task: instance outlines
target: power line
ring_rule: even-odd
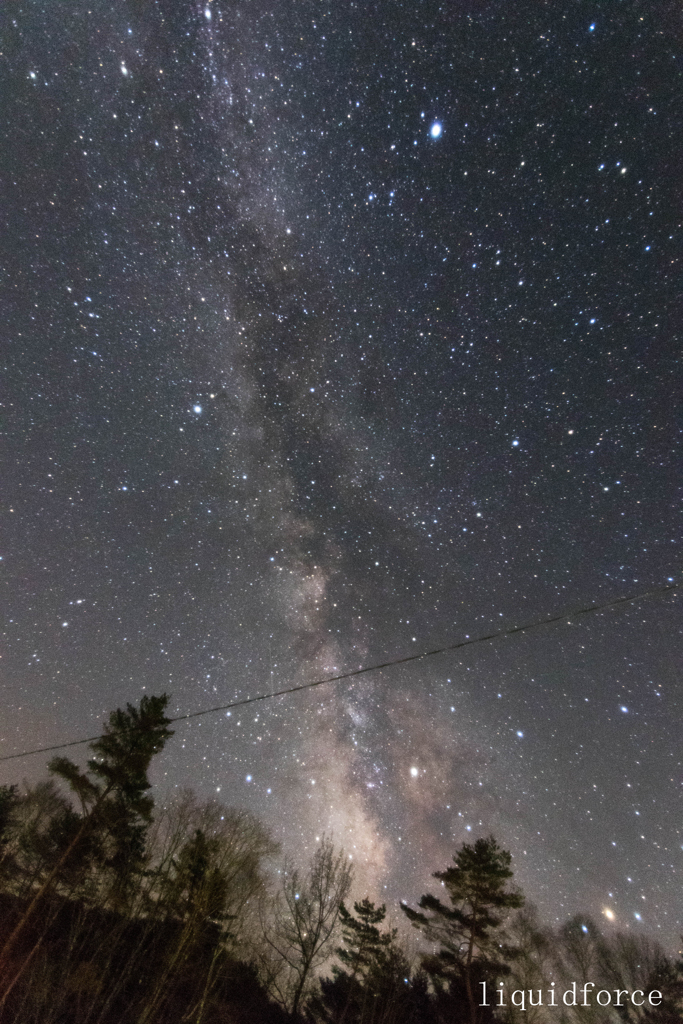
[[[453,644],[397,659],[360,668],[349,672],[327,677],[277,691],[267,693],[171,718],[168,723],[175,723],[295,693],[339,681],[347,680],[368,673],[417,661],[470,646],[531,630],[581,616],[660,595],[678,589],[679,583],[673,583],[666,586],[633,595],[618,598],[608,602],[590,605],[545,619],[501,630],[487,635],[465,639]],[[102,734],[46,747],[37,748],[10,755],[0,756],[0,762],[21,758],[36,754],[50,752],[89,743],[101,738]]]

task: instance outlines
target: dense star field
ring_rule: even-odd
[[[167,690],[175,715],[298,684],[679,582],[681,230],[681,63],[678,8],[666,2],[322,3],[311,0],[44,4],[28,0],[2,11],[2,231],[4,370],[2,755],[95,734],[110,709]],[[636,603],[180,725],[154,770],[159,794],[185,786],[257,812],[289,853],[305,858],[325,831],[357,862],[357,892],[391,903],[415,900],[464,840],[492,832],[514,856],[515,877],[549,922],[582,910],[674,943],[683,922],[680,596],[675,589]],[[47,755],[1,763],[0,783],[43,776]]]

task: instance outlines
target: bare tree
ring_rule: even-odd
[[[622,1021],[633,1022],[652,1020],[664,1021],[680,1019],[681,999],[683,992],[683,981],[679,972],[666,955],[660,944],[645,935],[629,934],[620,932],[607,938],[600,952],[600,979],[605,988],[619,989],[631,992],[640,989],[647,993],[655,989],[663,993],[664,1002],[654,1014],[647,1006],[637,1007],[629,1000],[625,1000],[623,1005],[617,1012]]]
[[[277,852],[278,847],[258,820],[247,811],[226,808],[215,802],[199,803],[192,793],[184,793],[178,802],[162,813],[161,826],[154,838],[158,859],[151,892],[150,913],[176,926],[175,938],[169,945],[153,991],[149,996],[139,1018],[140,1024],[149,1024],[158,1017],[176,982],[192,961],[200,945],[205,949],[207,968],[203,978],[197,977],[199,988],[187,1020],[200,1021],[208,1000],[220,976],[220,965],[242,937],[251,904],[259,904],[266,890],[263,861]]]
[[[511,993],[515,990],[533,990],[536,1001],[538,989],[545,993],[554,979],[557,940],[552,930],[541,923],[536,908],[529,903],[511,919],[506,931],[507,936],[516,949],[516,955],[511,965],[511,972],[504,982],[506,1009],[498,1013],[509,1024],[523,1021],[527,1024],[541,1024],[548,1019],[545,1006],[528,1005],[523,1012],[512,1004]]]
[[[266,966],[267,979],[272,995],[294,1017],[317,970],[332,952],[332,941],[338,921],[341,905],[348,895],[352,879],[352,866],[341,850],[336,853],[331,839],[323,837],[311,860],[307,873],[303,875],[288,864],[282,874],[282,882],[275,909],[274,920],[264,933],[272,954]]]

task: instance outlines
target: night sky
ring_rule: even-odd
[[[240,0],[3,4],[0,162],[3,367],[2,545],[4,628],[0,754],[94,734],[109,711],[146,693],[170,692],[172,714],[188,713],[679,581],[681,230],[683,63],[678,5],[667,2],[338,2]],[[414,903],[463,841],[491,832],[513,853],[516,878],[550,924],[581,910],[674,943],[683,922],[681,601],[675,589],[664,596],[181,725],[153,770],[159,800],[180,786],[258,812],[287,852],[306,859],[325,830],[354,857],[359,894]],[[42,778],[48,755],[0,764],[0,783]]]

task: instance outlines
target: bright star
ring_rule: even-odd
[[[412,777],[417,777],[419,774],[419,769],[414,766],[410,768],[410,773]]]
[[[201,405],[196,404],[193,408],[193,411],[198,415],[202,413],[202,409]]]

